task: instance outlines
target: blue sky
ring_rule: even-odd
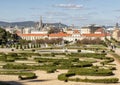
[[[16,22],[17,21],[39,21],[40,16],[44,17],[43,18],[43,22],[61,22],[65,24],[70,25],[75,24],[73,25],[81,26],[91,24],[109,25],[114,25],[117,21],[119,24],[120,20],[120,0],[1,0],[0,7],[0,21]]]

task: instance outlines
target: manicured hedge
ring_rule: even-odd
[[[65,73],[58,75],[58,79],[63,81],[68,80],[68,77],[75,76],[75,73]]]
[[[108,69],[102,69],[88,68],[74,68],[76,69],[71,69],[67,72],[71,73],[71,72],[76,74],[77,75],[82,75],[95,76],[107,76],[114,75],[112,71]]]
[[[36,73],[30,73],[28,74],[23,74],[25,75],[22,74],[18,76],[19,79],[23,80],[30,79],[34,79],[38,77],[34,74]]]
[[[114,61],[114,59],[110,57],[105,57],[104,60],[106,60],[100,63],[104,65],[110,63]]]
[[[84,79],[77,78],[73,79],[67,79],[70,81],[82,82],[86,82],[99,83],[118,83],[119,79],[117,78],[110,78],[98,79],[90,79],[86,78]]]
[[[107,54],[94,53],[73,53],[66,55],[69,57],[76,57],[80,58],[81,57],[94,58],[101,59],[105,58],[105,55]]]
[[[18,78],[23,80],[24,79],[32,79],[37,78],[36,74],[31,72],[23,71],[24,72],[18,71],[9,71],[5,70],[7,71],[0,71],[0,75],[19,75]]]
[[[15,64],[17,65],[13,64],[7,64],[2,67],[5,69],[27,69],[29,66],[25,64]]]
[[[47,68],[47,73],[53,73],[57,70],[54,68],[49,68],[48,70]]]
[[[59,75],[58,76],[58,80],[64,81],[69,79],[66,77],[66,73],[64,73]]]
[[[31,70],[39,70],[52,71],[56,69],[56,66],[50,65],[52,64],[46,65],[33,65],[19,64],[7,64],[2,67],[5,69],[18,69]]]
[[[88,67],[92,66],[92,63],[91,63],[87,61],[78,61],[80,62],[76,62],[71,65],[71,67]]]
[[[86,82],[99,83],[118,83],[119,79],[117,78],[111,78],[97,79],[92,79],[84,78],[86,79],[74,78],[70,78],[68,77],[75,76],[75,73],[64,73],[59,75],[58,76],[58,80],[65,81],[66,82],[67,81],[71,81],[82,82]]]

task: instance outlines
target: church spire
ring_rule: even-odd
[[[39,30],[42,30],[43,26],[42,20],[42,16],[40,16],[39,26]]]
[[[118,30],[119,26],[119,25],[120,24],[116,23],[116,27]]]

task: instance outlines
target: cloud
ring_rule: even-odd
[[[86,15],[97,15],[99,13],[97,12],[90,12]]]
[[[33,7],[28,9],[32,10],[40,10],[42,8],[36,7]]]
[[[17,22],[20,21],[18,22],[23,21],[27,21],[26,17],[18,17],[10,20],[13,22]]]
[[[71,17],[72,20],[76,21],[85,20],[89,20],[85,17],[81,16],[77,16],[75,17]]]
[[[55,11],[51,11],[44,13],[47,15],[60,16],[64,16],[69,15],[67,13]]]
[[[118,10],[112,10],[116,12],[120,12],[120,9],[116,9]]]
[[[80,9],[84,8],[83,5],[70,4],[57,4],[53,6],[63,8],[74,9]]]

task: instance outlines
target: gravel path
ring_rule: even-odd
[[[116,48],[115,51],[116,54],[120,55],[120,48]]]
[[[66,70],[58,70],[57,72],[53,73],[51,73],[49,74],[44,71],[34,71],[38,77],[37,79],[25,80],[20,80],[19,81],[18,76],[10,75],[0,75],[0,81],[2,81],[11,82],[12,84],[13,85],[22,85],[20,84],[25,85],[108,85],[106,84],[92,83],[79,82],[75,82],[67,81],[69,82],[59,81],[57,78],[57,76],[62,73],[66,73],[68,71]],[[116,77],[120,79],[120,63],[119,62],[115,60],[113,63],[117,65],[116,66],[117,70],[114,71],[115,75],[111,77]],[[115,49],[116,53],[120,55],[120,49],[116,49],[116,51]],[[10,51],[10,49],[8,50],[7,49],[5,50],[0,49],[0,53],[2,51],[6,52],[6,51]],[[117,84],[108,84],[111,85],[120,85],[120,83],[116,83]],[[112,55],[108,54],[108,56],[113,57]],[[97,77],[95,78],[100,78],[101,77]],[[92,77],[94,78],[96,77]],[[105,76],[104,78],[106,78]],[[118,81],[120,82],[120,80]]]

